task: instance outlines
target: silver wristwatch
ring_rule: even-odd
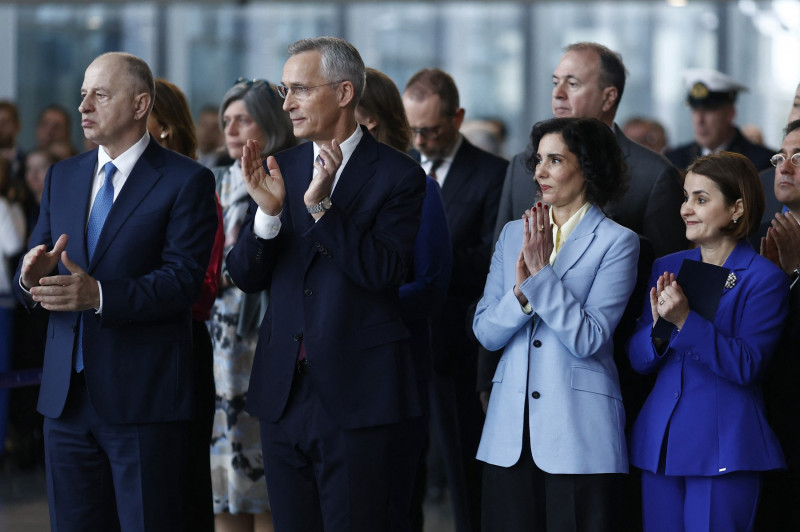
[[[322,201],[314,205],[306,208],[309,214],[319,213],[328,211],[332,206],[332,202],[330,197],[326,196]]]

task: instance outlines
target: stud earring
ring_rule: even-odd
[[[165,139],[168,135],[169,134],[165,131],[162,131],[161,135],[160,133],[160,138],[163,139]]]

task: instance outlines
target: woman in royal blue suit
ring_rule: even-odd
[[[636,234],[605,217],[599,207],[622,192],[626,168],[623,156],[609,127],[595,119],[558,118],[535,124],[530,138],[535,154],[529,164],[544,195],[523,219],[506,224],[497,242],[483,296],[477,306],[473,327],[479,342],[490,351],[505,348],[493,378],[493,386],[477,457],[486,464],[483,470],[482,531],[616,531],[622,474],[628,472],[624,414],[611,338],[634,287],[639,246]]]
[[[784,467],[784,459],[777,439],[765,419],[760,383],[764,368],[779,339],[787,312],[788,278],[780,269],[752,249],[745,237],[760,224],[765,198],[755,166],[742,155],[724,152],[698,159],[688,169],[684,184],[685,201],[680,211],[686,225],[686,236],[697,248],[665,256],[654,263],[650,283],[650,293],[627,351],[634,369],[641,373],[658,372],[656,383],[634,425],[631,444],[631,464],[642,469],[643,521],[645,531],[751,531],[759,494],[761,471]],[[729,268],[730,272],[712,322],[692,310],[675,278],[684,258]],[[651,340],[651,328],[659,316],[675,326],[668,341]]]

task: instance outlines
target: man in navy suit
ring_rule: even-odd
[[[48,170],[39,218],[31,238],[32,247],[20,262],[15,281],[19,298],[29,309],[37,304],[51,311],[38,409],[44,416],[45,453],[51,527],[59,532],[84,530],[163,531],[184,530],[180,499],[186,422],[194,416],[194,373],[190,309],[199,294],[217,228],[213,174],[198,163],[161,147],[145,130],[153,102],[154,84],[151,71],[143,60],[126,53],[108,53],[96,58],[85,72],[79,109],[85,136],[100,148],[55,164]]]
[[[458,89],[452,77],[438,68],[427,68],[417,72],[408,81],[403,92],[403,102],[412,131],[415,150],[412,154],[441,187],[453,252],[453,267],[442,322],[442,335],[446,343],[446,352],[434,353],[433,392],[431,396],[431,410],[441,412],[442,425],[432,427],[433,434],[441,433],[439,440],[455,509],[468,506],[473,530],[480,526],[480,466],[475,458],[483,424],[483,414],[476,389],[478,343],[466,332],[472,316],[467,317],[468,308],[480,297],[489,269],[494,239],[493,232],[502,184],[508,162],[473,145],[458,132],[466,111],[460,107]],[[458,461],[466,480],[466,490],[454,481],[459,475],[453,461]],[[452,387],[455,394],[455,406],[446,405],[447,387]],[[459,504],[458,497],[467,497],[467,504]],[[443,413],[454,409],[458,417]],[[463,518],[457,513],[455,519],[458,524]],[[452,430],[457,420],[457,430]]]
[[[409,269],[425,192],[425,175],[420,166],[405,154],[378,142],[356,122],[355,110],[365,86],[365,66],[356,48],[339,38],[321,37],[292,43],[278,89],[298,137],[312,141],[268,158],[264,168],[257,141],[249,139],[243,154],[243,176],[252,199],[251,214],[227,260],[232,281],[245,292],[270,290],[270,305],[260,328],[246,409],[260,419],[265,472],[275,529],[291,531],[354,531],[409,530],[409,521],[389,520],[390,494],[397,494],[396,484],[405,478],[399,464],[408,463],[398,437],[421,412],[407,330],[402,321],[398,290]]]

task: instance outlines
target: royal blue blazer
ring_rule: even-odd
[[[771,262],[757,254],[747,242],[741,240],[723,265],[736,276],[735,286],[724,290],[714,320],[710,322],[692,310],[680,332],[674,331],[665,350],[660,356],[655,350],[650,335],[653,320],[648,295],[634,333],[628,344],[628,353],[633,368],[640,373],[658,372],[656,383],[633,426],[630,461],[634,466],[654,473],[659,472],[660,458],[665,455],[663,474],[683,476],[712,476],[737,471],[769,470],[785,466],[781,448],[765,417],[761,381],[764,371],[781,335],[787,315],[789,287],[787,276]],[[669,255],[657,260],[653,267],[649,287],[655,286],[658,276],[666,271],[677,274],[684,258],[701,261],[700,249],[694,249]]]

